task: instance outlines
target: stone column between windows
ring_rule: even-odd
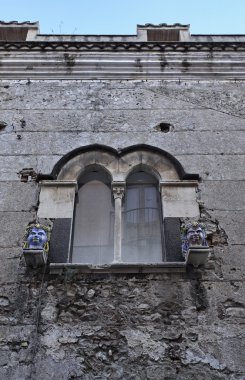
[[[115,212],[114,233],[114,263],[117,263],[122,261],[122,248],[121,250],[122,244],[122,202],[125,191],[125,186],[120,184],[113,184],[112,187],[113,196],[115,201]]]

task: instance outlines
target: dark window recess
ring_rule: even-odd
[[[4,28],[0,28],[0,41],[26,41],[27,34],[28,30],[28,28],[16,28],[12,27],[10,28],[6,27]]]
[[[54,263],[65,263],[68,261],[68,257],[70,238],[71,225],[72,219],[66,218],[61,218],[63,219],[58,219],[54,220],[50,243],[50,250],[48,258],[49,262]]]
[[[158,30],[153,29],[149,29],[148,31],[147,29],[147,40],[150,41],[164,41],[168,42],[173,41],[179,41],[180,39],[180,31],[177,29]]]
[[[164,219],[165,247],[166,245],[166,261],[169,262],[175,262],[184,261],[184,259],[182,255],[181,243],[180,228],[180,222],[179,218],[168,217]]]

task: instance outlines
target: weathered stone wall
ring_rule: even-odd
[[[0,301],[1,311],[0,322],[1,334],[0,377],[12,379],[173,379],[224,379],[241,380],[245,378],[244,355],[244,333],[245,311],[244,288],[244,133],[244,82],[106,81],[28,81],[2,81],[0,85],[0,120],[8,124],[0,129],[0,186],[1,191],[0,206],[1,288]],[[136,144],[146,143],[163,149],[179,159],[186,172],[201,174],[200,198],[203,203],[202,216],[218,226],[213,238],[214,250],[209,265],[204,269],[189,271],[185,274],[131,275],[94,275],[76,274],[69,270],[61,277],[52,276],[37,270],[26,270],[21,255],[21,244],[25,226],[35,218],[38,205],[38,184],[34,181],[21,183],[18,173],[24,168],[32,168],[39,173],[50,173],[55,163],[65,154],[76,148],[96,143],[119,149]],[[169,131],[160,131],[160,122],[171,123]]]

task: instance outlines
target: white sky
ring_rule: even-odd
[[[245,34],[245,0],[133,0],[16,0],[0,0],[0,20],[7,21],[15,20],[20,21],[40,21],[40,33],[46,34],[136,34],[136,24],[155,23],[153,24],[166,23],[176,23],[191,24],[191,34]]]

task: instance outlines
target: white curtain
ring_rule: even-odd
[[[93,180],[86,183],[79,189],[78,196],[78,202],[76,206],[75,217],[75,224],[73,246],[72,262],[77,263],[87,263],[101,265],[101,264],[110,263],[113,261],[113,239],[114,217],[114,209],[113,207],[110,188],[100,181],[96,180]]]
[[[122,258],[124,262],[147,263],[163,262],[162,247],[162,235],[161,231],[162,227],[161,218],[161,209],[160,198],[158,192],[156,179],[152,176],[143,172],[138,172],[129,177],[126,191],[123,215],[123,228],[122,251]]]

